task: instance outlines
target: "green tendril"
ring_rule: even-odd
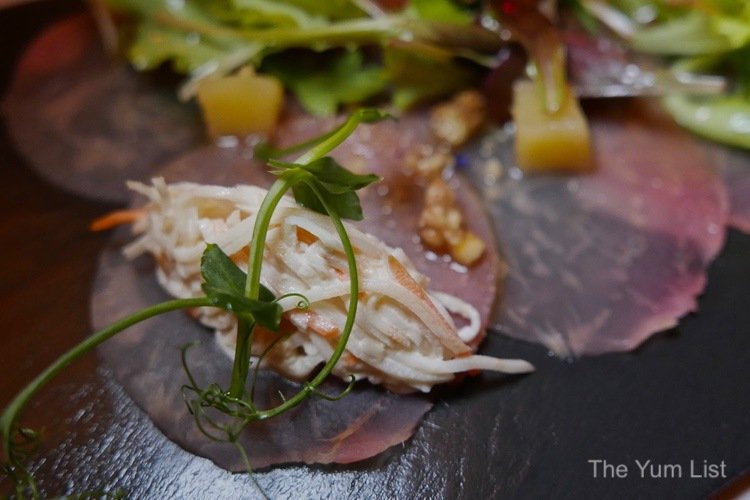
[[[352,134],[360,123],[370,123],[388,116],[376,110],[364,109],[354,113],[341,125],[319,137],[303,143],[311,148],[293,163],[271,162],[278,176],[258,208],[249,249],[247,275],[216,245],[208,244],[201,260],[204,297],[166,301],[134,313],[97,332],[64,354],[17,395],[0,416],[0,429],[7,462],[1,464],[0,471],[15,483],[17,497],[40,498],[32,476],[22,463],[35,451],[39,436],[34,431],[16,426],[17,418],[32,397],[61,371],[71,363],[121,331],[154,316],[181,309],[207,307],[224,309],[237,317],[238,329],[230,385],[226,390],[213,382],[202,389],[189,367],[188,353],[196,342],[181,347],[181,362],[188,381],[181,389],[183,399],[200,432],[212,441],[232,443],[237,448],[248,471],[252,472],[246,451],[238,441],[247,424],[279,416],[312,396],[335,402],[350,393],[356,381],[352,375],[347,387],[338,395],[328,395],[319,388],[332,372],[344,352],[355,323],[358,302],[359,280],[354,250],[342,218],[361,218],[361,208],[355,191],[377,180],[375,176],[353,174],[326,156]],[[298,309],[311,308],[310,300],[301,293],[291,292],[277,297],[260,283],[265,245],[274,212],[285,195],[291,189],[297,202],[328,216],[339,237],[347,262],[350,284],[346,321],[332,355],[316,375],[302,385],[298,392],[288,397],[279,392],[282,403],[270,408],[258,409],[253,400],[261,362],[289,335],[280,333],[283,310],[278,301],[296,296]],[[248,393],[247,386],[254,333],[258,326],[279,333],[257,358]],[[285,151],[300,150],[294,147]]]
[[[19,415],[31,399],[49,382],[74,361],[123,330],[152,317],[176,310],[212,305],[206,297],[195,299],[176,299],[146,308],[122,319],[107,327],[98,331],[60,357],[21,391],[4,410],[0,419],[0,430],[7,463],[5,470],[11,471],[9,475],[16,485],[16,496],[23,499],[27,494],[32,498],[40,498],[33,478],[22,464],[27,457],[24,448],[32,431],[17,427],[16,422]]]
[[[341,399],[350,393],[353,389],[356,383],[356,378],[354,375],[350,375],[350,379],[348,383],[346,388],[337,395],[331,395],[324,393],[318,389],[312,388],[311,390],[313,395],[322,399],[330,401],[337,401]]]
[[[197,384],[189,368],[187,360],[187,352],[192,348],[198,345],[200,341],[196,341],[183,345],[181,348],[181,363],[190,383],[186,386],[182,387],[197,387]]]
[[[294,178],[280,178],[271,186],[256,215],[248,261],[248,273],[244,291],[247,298],[254,299],[259,298],[262,261],[267,234],[273,212],[285,194],[293,186]],[[239,320],[233,371],[229,394],[239,399],[244,393],[248,374],[250,349],[252,342],[253,325]]]
[[[264,350],[258,358],[253,373],[253,377],[251,381],[250,394],[250,399],[254,400],[256,384],[260,370],[261,360],[265,358],[280,342],[287,339],[290,335],[280,335],[270,343],[268,347]]]
[[[239,442],[235,441],[233,443],[241,457],[247,471],[251,478],[254,485],[258,491],[264,499],[269,500],[269,498],[261,486],[258,482],[257,479],[253,473],[253,469],[250,462],[249,458],[245,449]]]
[[[297,309],[305,310],[309,309],[311,304],[308,298],[302,294],[293,292],[279,296],[276,300],[277,302],[287,298],[296,297],[300,299],[297,303],[296,306]]]

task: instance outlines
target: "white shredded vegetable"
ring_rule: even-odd
[[[489,370],[518,373],[534,370],[528,362],[521,360],[504,360],[474,354],[468,344],[478,336],[481,325],[479,314],[473,306],[449,294],[427,291],[428,279],[417,271],[402,250],[391,247],[347,224],[347,230],[356,253],[360,284],[360,296],[355,324],[344,354],[332,373],[346,380],[352,375],[398,392],[429,391],[434,385],[451,381],[457,373],[475,370]],[[266,242],[261,282],[278,296],[293,292],[304,295],[310,302],[310,308],[298,309],[299,297],[289,297],[280,301],[293,331],[262,359],[262,365],[295,379],[304,378],[331,356],[345,322],[350,284],[343,247],[329,218],[297,206],[291,199],[283,199],[273,217]],[[128,259],[148,252],[156,258],[158,282],[171,294],[181,298],[201,296],[200,259],[207,243],[215,243],[243,269],[247,266],[247,254],[256,213],[267,191],[253,186],[220,187],[189,183],[167,184],[159,177],[150,185],[130,183],[132,189],[148,197],[147,215],[132,227],[138,238],[123,250]],[[235,353],[236,321],[228,312],[213,308],[203,308],[197,313],[199,321],[215,330],[219,345],[231,356]],[[261,331],[254,336],[253,356],[259,356],[279,334]],[[466,325],[458,329],[451,314],[465,318]]]

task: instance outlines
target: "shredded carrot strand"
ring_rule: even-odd
[[[108,230],[120,225],[133,223],[141,218],[145,215],[145,210],[141,209],[128,209],[124,210],[117,210],[109,213],[92,221],[89,228],[93,232]]]

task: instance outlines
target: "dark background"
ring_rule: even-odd
[[[689,498],[709,496],[750,468],[750,237],[730,230],[725,249],[711,267],[707,289],[700,301],[700,313],[685,318],[678,328],[655,337],[633,353],[586,358],[572,363],[551,358],[543,348],[491,334],[484,351],[527,358],[539,368],[535,375],[516,379],[489,375],[470,380],[460,390],[444,389],[412,441],[356,466],[324,467],[289,466],[256,473],[256,480],[272,498],[538,498],[542,497]],[[88,232],[90,220],[116,207],[71,196],[39,180],[14,150],[5,128],[0,128],[0,263],[0,405],[5,405],[18,390],[63,352],[89,334],[89,298],[98,255],[107,242],[107,235]],[[248,475],[233,475],[181,450],[161,435],[92,355],[74,364],[44,391],[25,413],[24,423],[44,430],[44,447],[33,465],[46,496],[90,490],[126,488],[133,498],[251,498],[259,495]],[[81,6],[76,2],[58,0],[0,10],[0,92],[5,90],[20,50],[44,24]],[[662,464],[681,464],[687,476],[690,461],[726,464],[728,479],[640,479],[635,459]],[[631,474],[625,479],[594,479],[591,459],[627,464]],[[4,480],[0,482],[0,495],[11,486]]]

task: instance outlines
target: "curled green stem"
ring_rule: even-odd
[[[350,280],[350,294],[346,321],[341,335],[332,355],[317,375],[297,393],[283,403],[271,409],[258,412],[258,420],[264,420],[276,416],[300,404],[304,399],[316,393],[318,388],[330,374],[344,352],[355,321],[358,302],[359,282],[354,251],[346,229],[341,219],[328,203],[314,184],[308,184],[318,197],[331,219],[342,243],[346,255]]]
[[[332,356],[317,375],[296,394],[276,407],[258,412],[258,420],[268,419],[280,414],[298,405],[305,399],[314,393],[331,372],[343,354],[355,320],[358,301],[358,276],[354,251],[342,220],[329,204],[314,182],[306,183],[320,201],[332,221],[342,243],[346,255],[350,278],[350,297],[346,322],[340,338]],[[260,285],[260,273],[265,239],[270,222],[270,212],[277,206],[283,195],[294,183],[302,181],[302,177],[310,174],[301,172],[297,175],[282,176],[273,184],[258,212],[254,229],[248,266],[248,276],[246,286],[246,292],[250,298],[257,298]],[[331,133],[325,135],[323,140],[312,147],[309,151],[298,158],[295,163],[304,164],[320,159],[330,152],[348,138],[361,122],[375,119],[366,111],[360,111],[350,115],[346,121]],[[230,395],[241,394],[244,389],[249,363],[248,351],[238,352],[234,355],[237,364],[237,354],[242,355],[241,362],[244,369],[233,380]]]
[[[319,159],[323,157],[332,151],[349,137],[361,123],[370,121],[374,119],[379,119],[382,115],[378,114],[376,115],[370,110],[364,109],[351,114],[344,123],[336,129],[322,137],[321,141],[316,143],[304,154],[297,159],[294,163],[301,164],[306,164]],[[333,212],[327,209],[330,216]],[[319,197],[321,193],[317,193]]]
[[[213,305],[207,298],[196,298],[194,299],[175,299],[146,308],[122,319],[109,326],[98,331],[79,344],[62,355],[51,365],[22,390],[7,406],[0,417],[0,431],[2,435],[4,450],[9,463],[14,466],[18,466],[14,443],[14,431],[18,415],[33,397],[50,381],[71,363],[123,330],[140,322],[158,315],[175,310]]]
[[[259,299],[262,262],[266,237],[270,224],[272,214],[285,194],[294,182],[294,178],[279,178],[272,184],[257,213],[253,231],[253,238],[250,244],[248,263],[248,273],[245,288],[245,293],[248,298]],[[232,376],[229,391],[230,396],[239,398],[243,396],[248,375],[253,326],[239,320]]]

